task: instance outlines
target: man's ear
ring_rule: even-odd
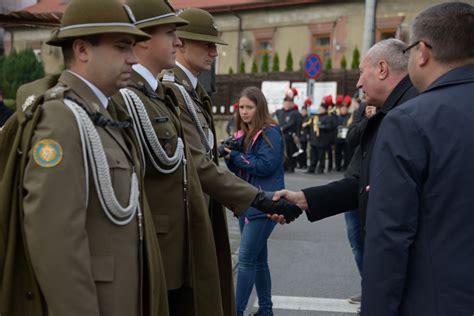
[[[389,74],[389,67],[388,63],[384,60],[380,60],[377,65],[377,75],[378,79],[383,80],[387,78]]]
[[[418,49],[411,53],[415,53],[417,58],[417,62],[418,66],[422,67],[426,65],[429,61],[431,58],[431,49],[427,47],[425,43],[422,41],[421,41],[418,46]]]
[[[88,62],[90,58],[91,51],[91,49],[92,44],[82,39],[77,39],[73,41],[72,45],[72,49],[74,53],[75,60],[82,62]]]

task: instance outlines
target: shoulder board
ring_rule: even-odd
[[[44,95],[44,101],[46,102],[51,100],[62,99],[64,98],[64,93],[70,89],[68,87],[60,86],[58,85],[46,91]]]

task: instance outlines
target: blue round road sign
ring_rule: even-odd
[[[308,78],[313,79],[318,77],[321,73],[323,67],[322,64],[320,57],[316,54],[308,54],[308,55],[305,60],[304,64],[304,68],[305,76]]]

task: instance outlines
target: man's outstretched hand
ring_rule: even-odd
[[[274,193],[273,198],[274,201],[279,201],[277,200],[283,199],[287,200],[295,204],[301,209],[303,210],[307,210],[308,206],[306,198],[303,192],[301,191],[296,192],[287,190],[281,190]],[[284,224],[288,222],[285,217],[284,215],[274,214],[268,216],[270,219],[281,224]]]
[[[260,191],[257,195],[252,204],[252,206],[256,208],[261,211],[270,215],[279,215],[284,217],[286,223],[290,223],[290,222],[295,220],[302,212],[301,208],[295,204],[285,199],[273,200],[274,193],[270,192]]]

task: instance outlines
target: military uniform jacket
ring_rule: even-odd
[[[186,104],[179,90],[173,85],[162,81],[174,90],[179,99],[179,105],[182,113],[180,117],[187,144],[190,149],[195,162],[204,192],[239,215],[249,206],[257,194],[257,190],[243,180],[224,169],[218,167],[218,163],[216,147],[208,155],[204,146],[201,142],[197,129],[186,107]],[[176,82],[184,86],[192,98],[196,108],[198,117],[205,131],[210,130],[215,134],[215,128],[211,110],[212,106],[212,100],[199,82],[194,90],[188,77],[179,67],[175,67],[173,71]]]
[[[166,174],[157,170],[150,161],[149,155],[145,151],[146,159],[145,189],[153,218],[162,255],[165,272],[167,290],[177,289],[184,286],[193,288],[194,304],[189,301],[186,307],[192,315],[222,315],[222,311],[220,295],[219,274],[211,224],[198,176],[190,153],[185,149],[186,164],[182,163],[173,173]],[[158,140],[169,156],[173,155],[177,146],[178,137],[183,138],[176,98],[172,90],[160,83],[155,92],[140,74],[134,71],[128,85],[128,89],[135,93],[143,103],[149,117]],[[122,95],[118,94],[111,98],[115,104],[126,111],[126,107]],[[161,168],[170,169],[162,164],[156,159]]]
[[[218,166],[216,147],[208,154],[200,138],[180,90],[172,83],[162,81],[176,92],[181,113],[180,117],[186,142],[196,166],[202,188],[211,198],[209,204],[209,211],[211,218],[219,264],[222,298],[224,309],[224,315],[235,315],[235,307],[231,263],[230,247],[225,212],[220,203],[224,204],[240,216],[248,208],[258,192],[256,188],[224,169]],[[214,124],[211,112],[211,99],[199,82],[195,91],[188,77],[178,66],[173,69],[175,82],[185,87],[192,98],[196,108],[199,120],[205,130],[210,129],[215,134]]]
[[[148,315],[167,315],[167,305],[160,257],[154,230],[146,201],[142,197],[140,203],[143,214],[143,241],[139,235],[138,220],[136,216],[129,224],[122,226],[115,225],[106,216],[99,201],[91,172],[85,173],[82,144],[77,123],[70,109],[66,107],[62,96],[55,95],[64,93],[64,97],[72,99],[90,113],[98,111],[107,118],[124,118],[123,113],[115,113],[114,108],[105,109],[90,88],[81,79],[66,70],[59,79],[59,85],[46,93],[42,114],[33,136],[23,179],[24,197],[23,201],[24,227],[27,248],[39,286],[47,304],[48,315],[109,315],[113,316]],[[118,128],[95,125],[105,152],[110,171],[113,189],[120,204],[126,206],[128,202],[132,169],[140,177],[141,169],[135,142],[126,131]],[[48,142],[55,144],[56,164],[48,164],[48,157],[38,154],[39,146]]]

